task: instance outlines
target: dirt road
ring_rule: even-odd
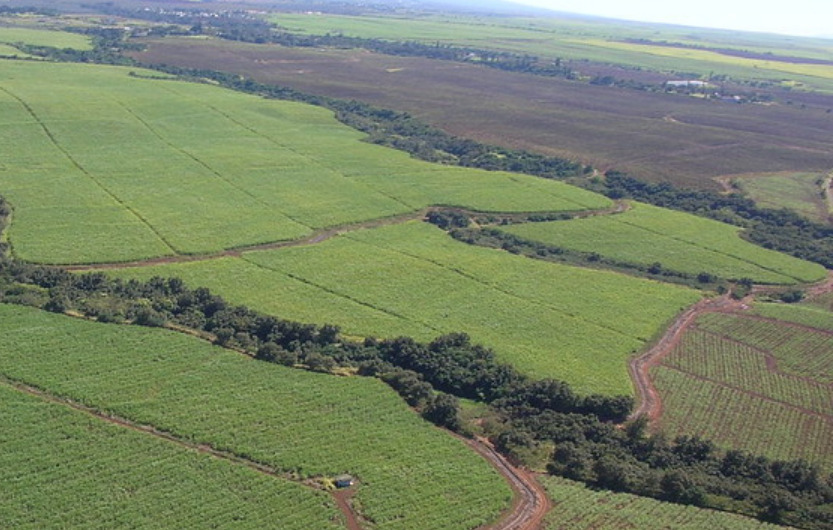
[[[508,460],[497,452],[486,439],[479,438],[474,440],[467,440],[468,445],[491,463],[495,469],[503,475],[510,484],[516,497],[511,510],[498,521],[485,527],[480,530],[536,530],[542,527],[544,519],[551,507],[551,503],[546,492],[539,482],[529,473],[512,465]]]
[[[645,415],[651,423],[660,417],[662,410],[662,403],[659,394],[650,377],[650,368],[660,362],[674,347],[679,341],[683,333],[696,319],[701,313],[736,310],[743,308],[745,302],[732,299],[728,294],[718,298],[702,300],[679,315],[654,346],[641,355],[631,360],[628,366],[630,375],[636,386],[639,404],[629,418],[633,419]]]

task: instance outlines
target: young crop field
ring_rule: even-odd
[[[614,168],[648,180],[669,181],[689,187],[720,188],[712,178],[725,175],[779,171],[828,171],[833,165],[829,139],[833,134],[833,117],[823,105],[741,105],[594,85],[582,82],[509,72],[468,64],[415,57],[397,57],[359,50],[294,48],[224,41],[217,39],[167,38],[148,41],[148,50],[130,54],[141,61],[197,68],[218,68],[269,83],[288,86],[304,92],[363,101],[382,107],[405,111],[452,134],[485,142],[578,160],[603,170]],[[636,72],[646,76],[645,70],[622,70],[610,74],[627,79]],[[654,73],[647,82],[660,85],[669,77]],[[482,101],[490,101],[488,113],[483,111]],[[795,91],[789,97],[801,98]],[[586,68],[582,62],[574,68]]]
[[[825,175],[817,173],[792,173],[780,174],[751,175],[743,178],[738,177],[732,178],[732,184],[738,187],[747,196],[752,199],[760,206],[770,208],[789,208],[817,222],[825,223],[829,221],[831,213],[825,200],[821,184],[825,179]]]
[[[4,427],[0,439],[0,481],[3,485],[0,501],[0,521],[5,529],[74,528],[98,529],[158,527],[162,521],[169,528],[204,527],[327,529],[343,528],[334,504],[323,491],[255,471],[247,467],[178,446],[170,442],[112,424],[61,404],[47,402],[0,382],[0,423]]]
[[[21,44],[37,46],[44,46],[64,49],[67,48],[78,50],[92,50],[92,43],[90,37],[81,34],[21,27],[0,27],[0,43],[11,45]]]
[[[705,272],[727,279],[749,278],[758,283],[785,284],[816,281],[824,277],[826,272],[822,266],[757,246],[740,238],[740,228],[689,214],[636,203],[630,211],[613,215],[595,216],[567,221],[521,224],[506,228],[506,232],[554,246],[586,252],[595,252],[605,257],[646,266],[659,262],[663,268],[695,275]]]
[[[780,303],[759,303],[754,306],[753,310],[755,314],[765,317],[788,322],[799,324],[826,331],[833,332],[833,313],[829,307],[820,306],[815,300],[811,300],[806,303],[785,305]]]
[[[194,443],[205,444],[303,477],[328,476],[348,472],[358,477],[360,484],[355,499],[362,515],[381,529],[473,528],[494,520],[512,499],[510,489],[497,472],[463,443],[421,419],[388,387],[376,379],[316,374],[256,361],[211,345],[194,338],[164,330],[94,323],[16,306],[0,305],[0,323],[5,341],[0,358],[0,375],[141,424],[149,425]]]
[[[829,468],[833,467],[833,415],[830,407],[833,402],[833,335],[829,332],[749,315],[732,315],[715,313],[701,316],[694,327],[686,331],[679,345],[651,372],[663,401],[662,428],[671,435],[684,434],[705,436],[723,446],[745,450],[779,459],[803,458]]]
[[[316,229],[413,212],[431,204],[462,206],[485,211],[552,211],[603,208],[611,203],[606,198],[565,184],[527,176],[434,165],[414,160],[404,153],[358,141],[362,134],[336,122],[330,111],[306,105],[266,100],[204,84],[140,78],[127,69],[89,65],[4,61],[0,65],[0,147],[7,155],[0,176],[0,189],[15,209],[15,222],[8,233],[16,256],[32,261],[64,264],[130,260],[175,254],[214,252],[233,247],[298,238]]]
[[[547,521],[547,528],[554,530],[619,530],[624,529],[659,530],[671,529],[680,530],[700,530],[707,528],[726,530],[766,529],[775,530],[783,527],[764,523],[748,517],[686,505],[669,503],[624,493],[591,490],[583,484],[555,476],[541,478],[554,504]]]
[[[445,332],[465,331],[473,340],[494,348],[500,358],[537,377],[554,377],[571,382],[578,391],[631,395],[632,389],[625,365],[627,358],[656,336],[676,313],[700,298],[698,291],[603,271],[588,270],[535,260],[459,242],[427,223],[411,222],[393,226],[353,232],[315,245],[246,253],[237,258],[126,269],[112,272],[123,277],[179,276],[193,286],[206,286],[233,302],[244,304],[257,310],[295,320],[337,324],[348,335],[389,337],[404,334],[427,340]]]

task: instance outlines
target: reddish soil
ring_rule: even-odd
[[[661,361],[679,342],[684,332],[696,319],[699,315],[709,312],[741,310],[747,306],[743,301],[733,300],[728,294],[718,298],[702,300],[679,315],[654,346],[630,362],[628,368],[637,390],[639,405],[631,415],[631,419],[645,415],[652,424],[661,416],[662,404],[659,394],[650,377],[650,369]]]
[[[35,387],[0,376],[0,383],[52,403],[62,405],[87,414],[105,422],[158,438],[177,445],[185,449],[194,450],[247,467],[258,472],[285,480],[298,481],[292,477],[273,468],[228,452],[219,450],[209,445],[190,442],[163,431],[158,430],[151,426],[139,424],[123,418],[105,414],[95,409],[76,402],[58,397]],[[354,492],[345,490],[341,492],[333,492],[337,507],[344,515],[348,530],[361,530],[357,517],[348,501]]]
[[[350,487],[333,491],[332,494],[340,511],[344,514],[346,525],[348,530],[361,530],[362,528],[359,522],[356,514],[352,507],[351,500],[356,491],[355,487]]]
[[[507,479],[515,494],[515,498],[511,510],[502,516],[500,520],[490,525],[481,528],[481,530],[536,530],[542,528],[544,519],[552,506],[546,491],[531,473],[514,466],[504,457],[496,451],[488,441],[482,438],[467,440],[467,444],[479,454],[489,461],[492,466]]]

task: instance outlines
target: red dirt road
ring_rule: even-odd
[[[494,449],[488,441],[479,438],[474,440],[468,440],[467,444],[474,450],[490,462],[497,471],[507,479],[515,494],[515,498],[511,510],[494,523],[481,528],[481,530],[536,530],[542,528],[544,519],[551,508],[551,503],[545,490],[532,474],[514,466]]]
[[[662,403],[659,394],[650,377],[650,369],[669,353],[679,341],[683,333],[696,319],[699,315],[710,312],[738,310],[746,306],[743,301],[734,300],[728,295],[724,295],[718,298],[702,300],[679,315],[656,344],[644,353],[630,361],[628,368],[637,390],[639,404],[629,418],[633,419],[645,415],[652,424],[660,417],[662,410]]]

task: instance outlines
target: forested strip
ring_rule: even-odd
[[[833,502],[833,475],[825,476],[817,466],[803,461],[776,461],[738,451],[722,453],[711,442],[694,437],[680,437],[672,441],[646,432],[644,420],[621,426],[634,404],[629,396],[576,395],[566,382],[532,379],[497,361],[492,350],[472,343],[464,332],[444,335],[427,344],[405,337],[381,340],[370,338],[357,342],[342,338],[336,326],[297,323],[258,313],[243,306],[233,306],[204,288],[189,289],[179,278],[154,278],[148,281],[112,279],[102,273],[76,275],[61,269],[22,263],[5,256],[0,259],[0,302],[33,305],[50,311],[77,314],[103,322],[167,327],[189,331],[267,362],[324,372],[346,371],[381,378],[433,423],[467,434],[468,427],[461,420],[457,397],[488,403],[495,417],[491,435],[500,451],[516,457],[540,447],[556,446],[547,468],[552,473],[583,481],[595,486],[682,503],[733,511],[811,529],[833,529],[833,514],[825,506]],[[11,211],[0,197],[0,212]]]

